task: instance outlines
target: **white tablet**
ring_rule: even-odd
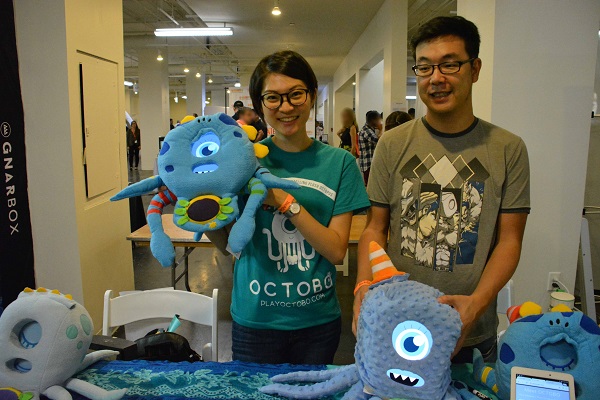
[[[575,393],[575,386],[573,378],[570,374],[518,367],[512,367],[511,372],[511,395],[510,400],[539,400],[543,399],[564,400],[576,400]]]

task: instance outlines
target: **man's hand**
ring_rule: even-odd
[[[357,336],[357,326],[360,309],[363,299],[369,288],[369,286],[362,286],[358,291],[354,299],[353,311],[352,330],[354,335]]]
[[[452,356],[453,357],[460,351],[466,338],[479,316],[481,304],[473,296],[457,295],[445,295],[438,298],[438,302],[442,304],[446,304],[454,308],[460,315],[462,324],[461,335],[458,341]]]

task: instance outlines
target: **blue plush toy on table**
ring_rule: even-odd
[[[540,305],[527,301],[523,305],[512,307],[507,311],[511,324],[498,342],[498,355],[495,369],[485,366],[480,351],[474,350],[474,376],[493,390],[501,400],[510,400],[511,368],[514,366],[567,373],[572,375],[575,382],[576,396],[578,400],[596,400],[600,398],[600,329],[596,322],[581,312],[575,312],[563,305],[556,306],[551,312],[543,313]]]
[[[175,258],[175,251],[169,238],[163,230],[161,216],[165,205],[175,204],[174,223],[182,229],[195,232],[195,240],[199,241],[205,231],[221,229],[237,219],[229,235],[228,243],[233,253],[241,252],[253,235],[255,228],[254,216],[266,197],[268,188],[295,189],[300,188],[296,182],[275,177],[267,169],[260,166],[257,158],[264,158],[268,153],[268,147],[252,143],[256,136],[256,130],[250,126],[240,127],[238,123],[224,113],[214,115],[198,117],[186,116],[180,125],[167,134],[158,157],[158,167],[159,175],[143,180],[124,189],[110,200],[114,201],[147,193],[164,186],[169,189],[154,196],[148,209],[147,218],[152,236],[150,245],[153,256],[165,267],[171,266]],[[238,202],[238,195],[246,193],[249,197],[241,212]]]
[[[374,279],[363,301],[358,322],[355,364],[324,371],[297,372],[272,377],[273,384],[260,388],[263,393],[276,394],[295,399],[318,399],[348,390],[343,398],[348,400],[367,399],[402,399],[445,400],[476,399],[467,389],[457,390],[451,383],[451,356],[461,332],[460,314],[447,305],[441,304],[436,299],[443,294],[432,287],[408,279],[408,275],[396,270],[384,250],[374,242],[370,243],[370,257]],[[312,383],[297,386],[292,383]]]
[[[72,390],[93,400],[116,400],[122,398],[126,389],[110,391],[71,377],[99,360],[117,355],[119,352],[106,350],[88,353],[93,334],[93,326],[89,314],[83,306],[73,300],[70,295],[64,295],[56,290],[50,291],[40,287],[35,291],[27,288],[5,310],[0,318],[0,400],[18,400],[39,399],[40,393],[53,400],[70,400],[72,397],[68,390]]]

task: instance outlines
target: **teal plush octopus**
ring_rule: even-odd
[[[237,220],[229,235],[228,243],[233,253],[240,253],[252,237],[255,229],[255,213],[262,205],[269,188],[294,189],[300,188],[297,183],[275,177],[267,169],[260,166],[257,158],[265,157],[268,153],[268,147],[250,142],[256,137],[256,130],[250,126],[241,126],[226,114],[218,113],[213,115],[198,117],[187,116],[182,120],[182,124],[170,131],[165,138],[157,160],[159,175],[143,180],[124,189],[113,197],[113,201],[141,195],[166,186],[167,190],[161,191],[153,197],[147,212],[147,218],[152,236],[150,244],[152,253],[162,266],[167,267],[172,265],[175,258],[175,251],[169,238],[163,230],[161,216],[166,205],[174,204],[174,223],[182,229],[195,232],[195,240],[199,241],[203,233],[210,230],[218,230]],[[243,194],[249,195],[244,205],[237,197]]]
[[[451,382],[450,358],[461,332],[460,314],[447,305],[441,304],[436,299],[443,294],[434,288],[408,279],[408,275],[396,270],[384,250],[373,241],[370,245],[370,256],[374,279],[363,301],[358,322],[355,364],[323,371],[296,372],[272,377],[273,384],[260,388],[264,393],[281,395],[293,399],[318,399],[345,391],[344,400],[374,399],[399,399],[446,400],[477,399],[466,388],[456,389]]]

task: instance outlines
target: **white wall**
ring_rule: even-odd
[[[383,59],[370,69],[361,69],[359,72],[359,78],[357,81],[358,91],[356,111],[359,127],[362,127],[366,121],[365,113],[371,110],[375,110],[381,113],[384,107],[384,97],[383,93],[384,87],[383,83],[384,73],[384,63]]]
[[[590,100],[592,96],[600,20],[600,3],[593,0],[570,2],[547,0],[542,8],[537,0],[485,0],[494,13],[482,12],[481,0],[458,0],[458,13],[474,21],[479,27],[494,26],[494,31],[482,29],[482,55],[488,54],[492,46],[494,64],[483,58],[483,80],[491,80],[491,85],[475,84],[474,95],[477,103],[488,103],[492,122],[521,136],[528,146],[531,168],[531,189],[532,211],[527,224],[521,261],[515,276],[517,302],[531,300],[547,304],[548,295],[545,290],[548,272],[557,271],[562,273],[562,280],[570,289],[574,287],[585,182],[590,128]],[[577,66],[575,74],[573,70],[574,61]],[[485,115],[481,109],[478,115]]]

